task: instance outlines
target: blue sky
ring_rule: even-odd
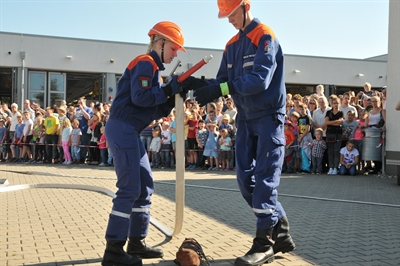
[[[184,32],[185,38],[185,46],[192,47],[223,49],[226,43],[237,31],[224,19],[217,19],[218,8],[216,0],[140,0],[118,0],[112,1],[92,0],[27,0],[23,1],[15,0],[0,0],[0,31],[44,35],[115,41],[141,43],[148,43],[148,30],[156,23],[163,20],[170,20],[180,25]],[[290,0],[252,0],[251,7],[253,15],[272,28],[277,36],[285,54],[291,54],[351,58],[366,58],[387,53],[389,0],[310,0],[304,1]]]

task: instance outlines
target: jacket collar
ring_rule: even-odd
[[[156,52],[153,49],[149,54],[154,60],[155,61],[157,65],[160,70],[165,70],[164,64],[162,63],[160,58]]]

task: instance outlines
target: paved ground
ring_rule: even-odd
[[[400,188],[394,179],[383,179],[370,176],[349,177],[321,175],[284,175],[281,180],[280,199],[291,223],[291,233],[297,245],[297,250],[288,254],[279,254],[270,266],[281,265],[296,266],[309,265],[400,265]],[[46,265],[99,265],[105,246],[104,234],[111,205],[111,198],[103,193],[74,189],[46,188],[34,188],[3,192],[0,187],[0,265]],[[194,237],[202,244],[206,254],[214,258],[212,265],[232,265],[235,257],[243,255],[250,247],[255,228],[255,217],[238,192],[233,172],[186,171],[186,205],[183,231],[176,237],[169,239],[152,225],[146,242],[162,247],[165,255],[162,260],[144,260],[144,265],[172,266],[176,251],[185,237]],[[84,185],[97,186],[115,191],[115,175],[112,168],[95,168],[91,166],[77,166],[16,164],[0,163],[0,179],[8,178],[9,186],[26,184]],[[154,174],[156,192],[153,198],[152,217],[172,229],[175,222],[175,172],[156,170]]]

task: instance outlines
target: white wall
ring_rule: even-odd
[[[139,44],[67,38],[10,33],[0,32],[0,67],[21,67],[20,51],[26,51],[25,67],[29,69],[42,69],[56,71],[63,71],[109,73],[122,73],[130,61],[138,55],[146,52],[148,44]],[[342,86],[357,87],[361,88],[367,80],[375,87],[380,87],[386,85],[387,63],[382,61],[334,58],[328,58],[293,55],[286,55],[285,71],[286,71],[286,83],[311,84],[331,84]],[[187,53],[180,52],[178,57],[182,62],[182,67],[178,69],[178,73],[188,69],[188,63],[194,64],[211,53],[214,57],[209,64],[196,73],[196,77],[203,75],[209,78],[215,77],[220,64],[223,48],[217,50],[194,48],[187,47]],[[175,63],[166,66],[166,75],[168,75]],[[360,72],[365,77],[356,77]],[[301,70],[298,74],[293,73],[294,70]],[[65,59],[68,54],[73,59]],[[110,59],[114,59],[114,63],[110,63]]]
[[[387,63],[385,62],[365,60],[330,58],[303,56],[291,55],[286,56],[285,77],[287,83],[322,84],[332,84],[340,86],[359,87],[363,87],[364,83],[368,81],[375,87],[381,87],[386,85],[386,79]],[[300,73],[294,73],[294,70],[300,70]],[[363,77],[358,77],[357,74],[363,74]]]
[[[387,140],[386,151],[400,151],[400,112],[395,110],[396,105],[400,99],[400,33],[400,0],[391,0],[389,8],[389,31],[388,54],[388,62],[387,107]]]

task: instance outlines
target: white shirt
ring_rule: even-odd
[[[348,151],[347,148],[348,147],[344,147],[340,150],[340,154],[344,155],[343,156],[343,162],[346,164],[353,164],[355,161],[355,157],[359,155],[359,154],[358,150],[354,148],[352,151]]]
[[[26,120],[25,121],[24,126],[25,124],[23,131],[23,135],[25,136],[28,130],[29,129],[30,129],[30,133],[29,131],[28,135],[32,135],[32,131],[31,128],[32,130],[33,120],[32,119]]]
[[[70,127],[65,127],[64,129],[63,127],[62,136],[62,141],[68,141],[69,139],[69,137],[72,131],[72,128]]]
[[[319,125],[323,125],[325,122],[325,120],[326,112],[332,108],[328,107],[322,112],[323,111],[319,108],[315,110],[314,110],[312,118],[313,122],[314,122]],[[326,136],[326,128],[323,132],[323,136]]]
[[[355,117],[358,117],[357,109],[353,106],[349,105],[348,107],[342,107],[340,104],[339,109],[340,110],[342,111],[344,116],[344,120],[347,120],[347,115],[348,111],[353,110],[355,113]]]
[[[17,116],[21,114],[18,112],[15,113],[13,113],[11,117],[12,118],[11,122],[10,131],[14,131],[15,133],[15,128],[18,123],[18,119]]]
[[[368,122],[368,126],[378,125],[381,118],[381,115],[379,111],[377,114],[372,114],[370,111],[368,118],[369,118]]]
[[[163,144],[171,144],[171,134],[169,130],[165,130],[167,131],[162,130],[162,140]]]

